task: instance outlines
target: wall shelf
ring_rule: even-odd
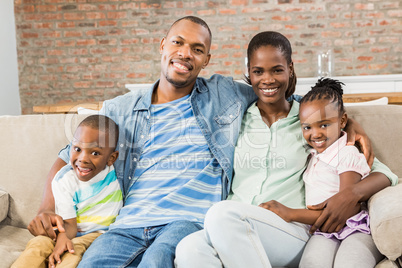
[[[390,75],[378,75],[356,76],[337,76],[332,78],[339,80],[345,84],[344,89],[344,94],[376,93],[389,92],[402,92],[402,74],[392,74]],[[296,89],[296,94],[302,95],[306,94],[317,81],[319,77],[310,77],[306,78],[298,78]],[[148,88],[153,84],[149,83],[144,84],[125,84],[126,88],[130,90],[136,90],[141,89]],[[245,82],[242,80],[235,80],[239,82]]]

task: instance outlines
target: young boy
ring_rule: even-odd
[[[44,236],[37,236],[29,241],[25,250],[12,266],[13,268],[20,267],[47,267],[47,261],[50,268],[55,266],[76,267],[85,251],[98,236],[107,230],[109,226],[115,219],[122,205],[122,194],[113,165],[119,154],[115,150],[118,139],[118,127],[113,120],[105,116],[97,115],[91,115],[83,120],[76,129],[71,146],[70,163],[64,167],[57,173],[52,182],[52,189],[55,200],[56,213],[63,217],[65,232],[59,232],[56,241]]]

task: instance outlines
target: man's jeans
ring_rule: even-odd
[[[164,267],[174,267],[175,249],[180,240],[186,236],[201,229],[201,225],[188,221],[176,221],[166,225],[147,228],[113,229],[107,232],[96,239],[86,252],[78,267],[86,268],[91,267],[145,267],[149,268],[153,267],[157,268]]]

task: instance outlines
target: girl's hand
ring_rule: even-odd
[[[54,249],[52,254],[49,257],[49,263],[48,267],[50,268],[54,268],[56,264],[60,264],[61,262],[61,257],[64,253],[66,251],[73,254],[74,253],[74,249],[72,241],[64,234],[66,233],[60,233],[57,238],[57,241]]]
[[[291,216],[291,211],[293,210],[280,203],[274,200],[272,200],[267,202],[266,202],[259,205],[260,207],[264,208],[273,212],[279,216],[284,220],[287,222],[288,222],[292,221]]]
[[[347,145],[353,145],[358,142],[360,148],[365,156],[368,164],[371,167],[374,161],[374,154],[370,139],[369,138],[364,130],[358,122],[350,118],[348,118],[347,124],[345,128],[345,130],[347,133]]]
[[[341,231],[340,230],[345,226],[346,220],[356,214],[360,211],[360,201],[358,196],[353,192],[352,187],[349,187],[341,191],[325,201],[319,204],[311,206],[308,206],[308,209],[313,210],[323,210],[321,214],[312,226],[310,230],[311,234],[315,232],[318,228],[322,232],[328,232],[328,233]]]

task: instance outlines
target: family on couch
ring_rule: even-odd
[[[307,163],[308,153],[303,145],[303,138],[299,118],[299,98],[293,96],[296,80],[289,41],[281,34],[273,32],[261,33],[251,41],[248,50],[249,85],[234,82],[231,78],[215,75],[208,79],[198,77],[199,72],[208,65],[210,58],[211,33],[207,24],[199,18],[190,16],[175,21],[160,44],[161,62],[161,77],[150,90],[130,93],[105,102],[100,113],[110,117],[119,127],[118,157],[113,166],[123,194],[124,204],[108,231],[96,238],[83,256],[79,267],[223,267],[251,267],[298,266],[310,234],[318,230],[328,233],[340,231],[347,219],[360,212],[360,203],[387,186],[396,184],[398,179],[388,168],[370,156],[369,140],[356,121],[348,119],[346,131],[351,143],[358,139],[368,157],[370,165],[374,161],[370,174],[362,180],[349,185],[327,200],[312,207],[320,213],[311,227],[295,222],[286,222],[273,212],[259,205],[274,199],[294,209],[306,208],[302,175]],[[61,151],[49,174],[43,200],[37,216],[33,219],[28,228],[33,235],[43,235],[54,239],[58,237],[53,227],[63,232],[63,218],[55,213],[55,203],[50,184],[57,172],[70,161],[70,145]],[[373,267],[380,257],[368,235],[362,238],[359,234],[356,238],[363,256],[340,261],[355,267]],[[227,198],[232,201],[218,202]],[[325,148],[332,144],[326,141]]]

